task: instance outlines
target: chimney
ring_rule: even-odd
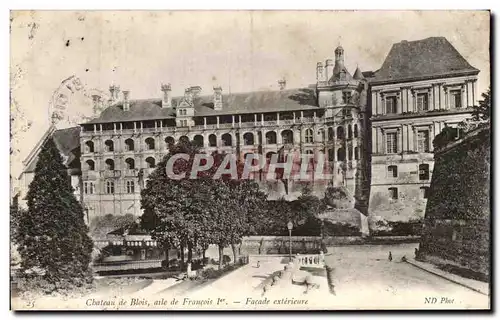
[[[325,65],[325,81],[329,81],[333,74],[333,66],[334,68],[333,61],[331,59],[327,59]]]
[[[112,104],[118,101],[119,91],[120,93],[120,87],[115,85],[111,85],[109,88],[110,94],[111,95],[110,102]]]
[[[163,92],[162,103],[162,108],[171,108],[172,106],[171,88],[171,84],[169,83],[167,84],[161,84],[161,91]]]
[[[193,95],[191,91],[191,88],[186,88],[185,91],[184,97],[185,101],[189,104],[192,104],[193,102]]]
[[[193,98],[193,99],[198,97],[202,90],[203,89],[199,86],[193,86],[189,88],[192,96]]]
[[[221,86],[217,86],[213,88],[214,92],[213,99],[214,106],[214,110],[222,110],[222,102],[223,104],[222,97],[222,90]]]
[[[130,107],[129,96],[130,91],[127,90],[126,92],[124,89],[123,94],[123,110],[125,111],[129,111]]]
[[[344,49],[340,46],[338,46],[335,50],[335,69],[338,70],[343,70],[344,66]]]
[[[324,67],[322,62],[318,62],[317,65],[316,73],[317,81],[324,81]]]
[[[282,90],[286,89],[286,79],[283,78],[283,79],[278,80],[278,85],[279,83],[280,90]]]

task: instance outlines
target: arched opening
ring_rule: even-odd
[[[276,144],[277,139],[276,138],[276,132],[272,131],[270,131],[265,134],[266,139],[266,144]]]
[[[226,134],[223,134],[221,138],[223,146],[232,146],[232,136],[228,133],[224,133]]]
[[[253,133],[249,132],[248,132],[243,135],[244,145],[254,145],[254,137]]]
[[[95,169],[95,164],[93,160],[87,160],[86,163],[87,167],[86,169],[90,171],[94,171]]]
[[[293,144],[293,132],[290,130],[283,130],[281,133],[282,139],[282,143],[287,144]]]
[[[150,137],[145,140],[147,150],[154,150],[155,148],[155,140],[152,138]]]
[[[346,156],[346,152],[344,148],[339,148],[337,151],[337,161],[345,161]]]
[[[215,134],[210,134],[209,137],[209,146],[212,147],[216,147],[217,145],[217,138]]]
[[[353,148],[354,147],[350,146],[348,148],[348,159],[351,160],[352,160],[353,154]]]
[[[352,127],[349,123],[348,128],[348,139],[352,139]]]
[[[128,169],[130,170],[135,169],[135,160],[132,158],[127,158],[125,161],[127,166],[127,170]]]
[[[335,137],[334,130],[332,127],[329,127],[328,130],[328,139],[329,141],[333,141]]]
[[[184,135],[179,138],[179,142],[186,143],[188,143],[190,141],[188,137]]]
[[[306,129],[305,132],[305,143],[312,143],[314,142],[313,131],[312,129]]]
[[[354,150],[354,154],[355,160],[359,160],[360,155],[359,154],[359,147],[355,147]]]
[[[86,153],[93,153],[94,151],[94,143],[92,141],[88,141],[85,143],[86,149],[85,148]]]
[[[165,141],[167,145],[171,145],[175,144],[175,139],[173,137],[169,136],[170,137],[166,137],[165,140]]]
[[[126,151],[134,151],[134,140],[129,138],[125,140],[125,147]]]
[[[329,149],[328,150],[328,160],[330,161],[334,161],[335,159],[335,152],[333,148]]]
[[[358,126],[356,123],[354,126],[354,137],[357,138],[358,138]]]
[[[148,168],[154,168],[156,164],[155,163],[155,159],[153,157],[149,157],[147,158],[146,159],[146,163]]]
[[[193,142],[195,146],[199,147],[203,147],[204,145],[204,137],[201,135],[195,135],[193,139]]]
[[[320,140],[320,142],[324,142],[325,140],[325,130],[322,128],[321,127],[318,131],[318,136]]]
[[[338,126],[340,127],[337,127],[337,138],[339,139],[343,139],[345,138],[345,134],[344,129],[342,126]]]
[[[114,170],[115,166],[114,164],[114,160],[110,159],[105,160],[106,170]]]
[[[108,152],[113,152],[114,150],[114,142],[111,140],[106,140],[105,143],[105,150]]]

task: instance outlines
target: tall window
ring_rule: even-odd
[[[111,140],[106,140],[105,143],[105,150],[108,152],[113,152],[114,150],[114,142]]]
[[[396,178],[398,175],[398,167],[395,165],[391,165],[387,167],[388,172],[388,176],[391,177],[392,177]]]
[[[359,160],[359,147],[355,147],[354,150],[354,154],[355,160]]]
[[[133,151],[134,149],[134,140],[130,139],[126,139],[125,142],[125,150],[128,151]]]
[[[180,120],[179,122],[181,127],[185,127],[188,126],[187,121],[188,120]]]
[[[393,200],[397,200],[398,198],[398,189],[393,187],[392,188],[388,188],[389,194],[389,198]]]
[[[134,181],[130,180],[126,182],[126,189],[127,193],[134,193],[135,191],[135,186]]]
[[[391,96],[393,97],[387,97],[386,100],[385,104],[386,108],[386,114],[393,114],[397,113],[397,100],[395,96]]]
[[[89,181],[85,181],[87,182],[84,182],[84,193],[87,194],[94,194],[95,192],[95,186],[94,182]]]
[[[419,130],[417,134],[417,147],[419,152],[429,152],[429,131],[427,130]]]
[[[342,100],[344,104],[350,103],[351,101],[351,92],[347,91],[346,91],[342,93]]]
[[[293,132],[290,130],[285,130],[281,132],[282,138],[282,143],[285,144],[292,144],[293,142]]]
[[[146,164],[148,168],[155,168],[156,164],[155,163],[155,159],[153,157],[149,157],[145,159],[146,163]]]
[[[127,170],[128,169],[130,170],[135,169],[135,160],[132,158],[127,158],[125,161],[127,166]]]
[[[420,164],[419,167],[419,180],[429,180],[430,176],[429,171],[429,165],[427,164]]]
[[[386,153],[390,154],[394,154],[397,153],[398,149],[397,137],[397,133],[396,132],[386,133]]]
[[[422,199],[426,199],[428,198],[429,188],[430,187],[421,187],[420,190],[420,194]]]
[[[348,160],[352,160],[353,154],[353,148],[352,146],[348,146]]]
[[[93,153],[94,151],[94,143],[92,141],[88,141],[85,143],[86,147],[86,152],[89,153]]]
[[[462,107],[462,103],[461,90],[451,90],[450,93],[450,107],[453,108],[460,108]]]
[[[145,142],[148,150],[154,150],[155,148],[155,140],[152,138],[150,137],[146,139]]]
[[[249,132],[248,132],[243,135],[244,145],[254,145],[254,137],[253,133]]]
[[[416,98],[417,100],[417,110],[420,111],[427,111],[428,109],[428,94],[426,93],[419,93]]]
[[[106,184],[106,193],[109,194],[114,194],[115,190],[114,192],[115,188],[114,181],[107,181]]]
[[[313,131],[310,129],[306,129],[305,134],[305,143],[313,143],[314,140],[313,135]]]
[[[358,136],[358,128],[357,124],[354,124],[354,137],[357,138]]]
[[[348,128],[348,139],[352,139],[352,127],[349,123]]]
[[[329,127],[328,130],[328,139],[329,141],[333,141],[335,136],[334,131],[335,130],[331,127]]]
[[[87,160],[86,162],[87,166],[87,170],[92,171],[96,170],[95,169],[95,164],[93,160]]]
[[[115,166],[114,165],[114,160],[110,159],[105,160],[106,170],[114,170]]]
[[[226,133],[222,135],[222,138],[221,136],[223,146],[232,146],[232,136],[230,134]]]
[[[216,147],[217,145],[217,138],[215,134],[211,134],[209,137],[209,146],[212,147]]]

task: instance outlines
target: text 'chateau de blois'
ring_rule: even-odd
[[[432,140],[446,127],[455,127],[471,115],[472,107],[478,99],[477,80],[479,70],[470,65],[446,38],[433,37],[421,40],[396,42],[377,71],[347,70],[344,64],[349,55],[340,45],[333,50],[334,56],[316,64],[316,83],[303,88],[287,89],[285,79],[279,80],[280,90],[228,94],[220,85],[208,90],[199,86],[188,87],[183,97],[172,97],[171,90],[175,84],[158,84],[158,96],[140,100],[130,99],[130,93],[113,84],[110,88],[110,101],[103,101],[96,97],[95,104],[110,104],[97,117],[76,127],[58,130],[52,126],[25,161],[25,167],[20,179],[20,200],[24,198],[34,174],[38,153],[45,140],[52,136],[65,159],[76,195],[82,202],[88,219],[108,214],[141,216],[140,193],[149,175],[168,150],[169,144],[188,138],[207,152],[216,151],[237,154],[242,160],[248,153],[259,153],[268,157],[277,152],[323,155],[334,177],[328,180],[311,181],[314,193],[322,198],[327,186],[337,186],[349,194],[351,206],[366,217],[377,216],[389,220],[409,220],[423,217],[434,165]],[[260,185],[272,200],[283,196],[293,201],[301,192],[304,183],[290,181],[286,187],[283,182],[261,179]]]

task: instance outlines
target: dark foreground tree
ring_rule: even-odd
[[[61,156],[52,139],[49,139],[43,146],[36,166],[34,178],[29,187],[27,195],[28,209],[26,213],[19,216],[17,234],[20,254],[22,259],[21,266],[22,276],[28,279],[37,279],[33,284],[44,283],[44,290],[49,291],[61,289],[69,289],[89,283],[92,279],[89,267],[93,245],[92,241],[88,235],[88,229],[84,222],[84,216],[82,207],[75,197],[66,168],[63,164]]]
[[[491,88],[488,88],[487,92],[482,93],[482,100],[479,101],[479,105],[473,107],[472,118],[475,121],[489,121],[491,116]]]

